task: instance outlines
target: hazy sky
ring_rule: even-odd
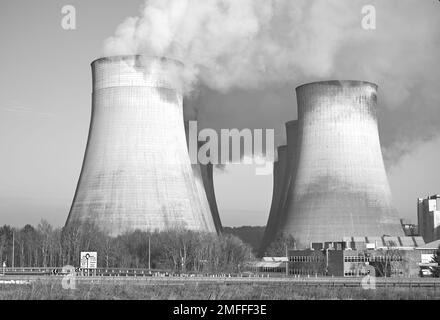
[[[203,90],[196,86],[195,99],[190,104],[197,110],[201,127],[275,128],[277,145],[284,143],[283,123],[296,117],[295,86],[310,81],[335,78],[370,80],[379,84],[379,120],[381,138],[394,200],[401,216],[416,221],[416,197],[440,193],[440,69],[437,61],[440,51],[440,2],[433,0],[385,0],[367,1],[377,5],[378,16],[377,29],[367,34],[360,28],[361,12],[360,1],[326,0],[310,5],[298,0],[298,26],[286,25],[301,34],[309,32],[320,36],[298,37],[298,45],[282,47],[273,58],[288,59],[291,49],[293,62],[279,81],[257,81],[247,86],[238,86],[240,75],[235,75],[229,88],[220,87],[211,74],[205,74]],[[0,0],[0,223],[21,226],[27,223],[36,224],[42,217],[58,227],[65,223],[79,175],[87,139],[91,104],[91,81],[90,62],[102,55],[104,42],[128,16],[136,16],[143,1],[77,0],[62,1],[46,0]],[[215,187],[223,225],[264,225],[267,219],[272,191],[272,176],[256,176],[253,166],[230,165],[223,171],[215,170]],[[69,4],[76,8],[76,30],[64,30],[61,26],[61,7]],[[259,34],[243,50],[251,60],[257,55],[266,38]],[[283,68],[271,65],[278,73]],[[255,79],[262,74],[248,74]],[[340,3],[351,3],[345,9]],[[244,66],[242,72],[250,72]]]

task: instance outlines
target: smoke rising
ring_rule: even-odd
[[[140,17],[128,17],[117,29],[115,35],[105,42],[105,55],[130,54],[140,53],[148,55],[173,57],[185,63],[187,85],[191,88],[193,84],[200,82],[213,89],[225,91],[231,88],[254,88],[264,84],[289,80],[301,74],[319,77],[329,74],[333,68],[333,57],[343,41],[347,41],[360,32],[361,7],[353,1],[328,0],[314,1],[301,0],[297,1],[280,0],[266,1],[242,0],[154,0],[146,2],[142,8]],[[344,14],[348,10],[356,13],[350,15]]]
[[[389,159],[397,159],[409,149],[414,142],[427,139],[438,134],[440,95],[440,71],[438,67],[437,56],[440,51],[440,6],[438,1],[394,0],[322,0],[202,0],[151,0],[145,2],[138,17],[127,18],[117,29],[113,37],[105,40],[104,55],[141,54],[172,57],[182,61],[185,66],[183,70],[184,87],[188,95],[195,91],[203,97],[202,102],[196,100],[186,105],[199,111],[189,111],[210,119],[210,127],[276,128],[280,137],[278,144],[284,143],[283,123],[295,118],[293,87],[306,82],[331,79],[351,79],[371,81],[379,84],[379,104],[382,129],[381,134]],[[362,9],[364,5],[374,5],[377,13],[377,30],[362,30]],[[270,105],[270,97],[277,88],[287,87],[292,91],[287,99]],[[251,99],[248,104],[243,96],[252,97],[257,92],[260,99]],[[224,108],[225,100],[219,98],[228,95],[229,107]],[[209,113],[218,114],[213,121]],[[288,108],[278,107],[284,103]],[[231,102],[235,96],[240,98]]]

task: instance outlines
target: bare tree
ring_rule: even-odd
[[[39,234],[39,241],[38,246],[39,244],[39,250],[41,253],[42,265],[43,267],[47,267],[50,253],[50,251],[53,229],[52,227],[46,220],[42,219],[38,225],[37,227],[37,231]]]
[[[397,248],[397,244],[393,241],[386,241],[386,247],[378,250],[375,257],[375,261],[370,263],[375,267],[378,276],[387,277],[391,277],[393,271],[401,264],[402,258],[401,252]]]
[[[284,256],[286,255],[286,246],[288,247],[287,248],[291,249],[295,248],[295,240],[291,235],[279,234],[276,238],[271,244],[268,248],[266,252],[266,255],[275,257]]]

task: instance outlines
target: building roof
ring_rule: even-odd
[[[400,219],[402,225],[414,225],[414,223],[409,219],[404,218]]]
[[[438,249],[440,246],[440,239],[432,242],[431,242],[419,247],[419,249]]]
[[[420,236],[416,236],[418,237],[413,237],[416,243],[416,246],[419,247],[420,247],[425,245],[425,243],[422,237]]]
[[[385,236],[383,237],[385,245],[386,246],[400,246],[401,244],[399,237]]]
[[[379,245],[383,245],[383,239],[380,237],[367,237],[368,243],[371,243]]]
[[[265,262],[288,262],[287,257],[283,256],[281,257],[264,257],[261,259]]]
[[[285,266],[285,263],[283,262],[276,262],[258,261],[253,263],[252,262],[253,267],[262,268],[279,268]]]
[[[423,238],[419,236],[403,236],[399,237],[391,236],[381,236],[383,237],[375,236],[372,237],[368,236],[366,237],[343,237],[343,242],[360,243],[374,243],[378,247],[384,247],[391,246],[395,247],[416,248],[421,247],[425,245]]]
[[[414,247],[416,244],[413,239],[412,237],[401,237],[400,240],[401,240],[402,246],[407,247]]]

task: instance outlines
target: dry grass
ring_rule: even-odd
[[[227,284],[194,282],[174,284],[156,284],[152,285],[133,283],[107,282],[103,284],[84,283],[78,284],[76,290],[66,290],[62,288],[60,280],[49,280],[45,281],[36,281],[28,285],[0,284],[0,299],[49,300],[80,299],[90,300],[101,299],[140,299],[144,300],[181,299],[198,299],[227,300],[231,299],[260,300],[271,299],[275,300],[284,299],[300,300],[311,299],[332,299],[336,300],[347,299],[430,299],[440,299],[440,290],[425,288],[395,288],[371,290],[364,290],[360,288],[336,288],[299,286],[294,284],[247,284],[241,283]]]

